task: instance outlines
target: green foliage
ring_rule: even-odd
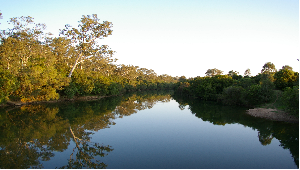
[[[277,71],[274,64],[270,62],[266,62],[268,63],[265,63],[262,70],[261,69],[261,73],[264,73],[268,74],[275,73]]]
[[[262,99],[262,102],[267,102],[271,101],[271,100],[274,96],[274,89],[275,87],[273,83],[270,79],[265,79],[261,81],[261,84],[260,95]]]
[[[223,91],[221,99],[224,104],[231,105],[242,105],[244,104],[243,97],[245,89],[243,87],[237,86],[230,86],[226,88]]]
[[[190,96],[198,97],[203,99],[206,100],[217,100],[218,96],[223,92],[223,89],[232,85],[234,81],[232,78],[227,75],[217,75],[213,77],[198,77],[192,80],[188,80],[187,82],[181,82],[177,83],[177,90]]]
[[[213,69],[208,69],[206,73],[205,72],[206,76],[211,77],[218,75],[220,75],[224,72],[220,70],[219,70],[215,68]]]
[[[284,68],[274,74],[274,79],[275,79],[274,83],[277,89],[283,90],[284,89],[287,87],[293,87],[293,86],[298,84],[299,80],[299,75],[298,73],[293,71],[291,67],[282,67]]]
[[[18,88],[19,84],[19,81],[18,83],[17,78],[8,71],[6,70],[1,70],[0,73],[0,104],[6,101],[11,94]]]
[[[71,77],[73,72],[78,64],[80,63],[80,67],[84,66],[85,67],[89,66],[95,69],[99,69],[98,67],[102,64],[107,64],[113,61],[111,58],[114,51],[108,49],[106,45],[102,46],[98,45],[96,40],[106,37],[112,33],[112,23],[107,21],[100,23],[98,18],[96,14],[91,15],[93,16],[87,15],[86,17],[84,14],[79,22],[78,28],[73,28],[69,25],[65,25],[65,29],[61,29],[61,34],[70,40],[71,40],[78,54],[70,72],[68,77]],[[103,56],[107,53],[108,55]]]
[[[281,97],[280,100],[285,110],[286,110],[292,114],[298,116],[299,116],[299,86],[293,86],[292,88],[290,87],[286,87],[283,92]]]
[[[71,99],[72,97],[73,99],[75,95],[78,94],[79,91],[78,90],[75,84],[76,83],[71,82],[68,86],[65,87],[63,91],[66,96]]]
[[[237,81],[237,85],[238,85],[244,88],[245,89],[249,88],[251,85],[255,84],[255,81],[252,79],[247,77],[245,78],[240,79]]]
[[[76,70],[74,73],[72,80],[76,86],[76,87],[78,90],[78,94],[81,95],[85,95],[90,94],[93,90],[95,86],[94,85],[94,81],[92,77],[87,73],[83,70]]]
[[[255,85],[251,85],[247,90],[245,94],[245,98],[247,99],[247,104],[250,105],[254,105],[258,104],[262,102],[262,97],[261,99],[260,93],[261,85],[257,84]]]
[[[112,82],[108,87],[108,91],[109,91],[108,95],[115,95],[120,94],[121,90],[122,90],[122,86],[120,84]]]

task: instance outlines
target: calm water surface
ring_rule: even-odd
[[[182,168],[198,168],[298,168],[299,160],[299,129],[298,124],[279,123],[251,117],[245,114],[245,108],[237,108],[219,105],[211,102],[195,101],[190,101],[177,98],[173,98],[169,95],[153,94],[135,95],[104,99],[99,101],[65,103],[61,104],[25,106],[15,109],[1,111],[0,123],[1,129],[0,162],[0,168],[110,168],[117,169],[124,168],[128,169],[135,168],[171,168],[175,169]]]

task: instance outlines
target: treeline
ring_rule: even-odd
[[[9,22],[13,27],[0,31],[0,104],[8,100],[26,102],[56,100],[63,96],[70,98],[87,95],[109,96],[132,91],[136,91],[170,89],[174,89],[178,93],[200,98],[204,100],[210,100],[219,101],[225,104],[234,105],[241,105],[252,106],[268,102],[272,100],[280,101],[282,106],[290,112],[298,113],[299,107],[299,76],[298,72],[294,72],[292,68],[288,66],[283,67],[278,72],[272,63],[266,63],[263,67],[261,73],[255,76],[250,76],[250,69],[246,70],[243,76],[232,70],[226,75],[221,75],[223,72],[217,69],[208,69],[205,77],[198,77],[187,79],[183,76],[179,78],[170,76],[165,74],[161,75],[157,75],[153,70],[130,65],[118,65],[114,63],[118,60],[113,57],[115,51],[111,50],[107,45],[98,46],[98,40],[106,37],[112,34],[112,23],[107,21],[101,23],[95,14],[91,16],[87,15],[82,17],[77,28],[66,25],[64,29],[60,29],[60,37],[51,37],[49,33],[44,32],[46,26],[43,24],[35,24],[32,17],[11,18]]]
[[[165,74],[161,75],[157,75],[153,70],[130,65],[119,65],[115,64],[117,59],[113,58],[114,51],[106,45],[99,46],[97,41],[112,34],[112,23],[106,21],[100,23],[97,15],[87,16],[83,16],[79,22],[78,28],[74,28],[67,24],[64,29],[60,30],[60,36],[52,38],[50,33],[44,33],[46,26],[43,24],[35,24],[32,17],[27,17],[11,18],[9,23],[13,25],[13,28],[1,30],[0,36],[1,40],[0,45],[0,104],[8,100],[26,102],[56,100],[63,96],[70,98],[75,96],[90,95],[98,95],[103,96],[116,95],[127,91],[131,91],[155,89],[168,89],[173,88],[173,84],[177,82],[177,79]]]
[[[202,98],[200,99],[207,100],[218,101],[228,105],[235,105],[254,106],[270,102],[280,103],[280,107],[293,114],[298,115],[299,109],[299,73],[293,71],[292,67],[285,65],[278,72],[276,69],[274,63],[268,62],[263,67],[260,74],[254,76],[250,76],[250,69],[245,70],[244,76],[240,75],[235,71],[231,71],[226,75],[221,75],[222,71],[215,69],[208,69],[205,77],[199,77],[188,79],[181,77],[175,88],[177,93],[187,95],[191,97]]]

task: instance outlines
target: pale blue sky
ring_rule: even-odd
[[[59,31],[66,23],[76,27],[82,15],[97,14],[101,21],[109,21],[113,23],[113,32],[111,36],[99,41],[99,43],[109,45],[111,49],[116,51],[115,58],[119,59],[118,64],[133,65],[154,70],[157,74],[168,74],[172,76],[179,76],[183,75],[187,77],[204,76],[207,69],[216,68],[222,70],[226,74],[232,69],[242,74],[249,67],[253,75],[258,74],[266,62],[273,62],[278,70],[285,65],[289,65],[299,72],[299,63],[296,59],[300,57],[299,44],[299,0],[153,0],[149,1],[143,0],[86,0],[82,1],[74,0],[70,1],[62,0],[0,0],[0,9],[3,14],[0,29],[5,29],[9,26],[5,23],[10,17],[29,16],[35,17],[35,23],[45,23],[49,32],[57,36]]]

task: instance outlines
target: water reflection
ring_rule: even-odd
[[[210,102],[205,102],[173,95],[169,92],[162,91],[156,92],[143,92],[101,99],[100,101],[73,102],[39,105],[30,105],[12,109],[0,109],[0,168],[10,169],[37,168],[44,168],[43,162],[51,160],[59,152],[67,152],[68,155],[58,168],[107,168],[106,162],[101,162],[101,158],[107,155],[114,150],[113,146],[98,143],[91,140],[93,133],[111,126],[115,124],[114,120],[125,116],[129,116],[136,113],[140,110],[151,109],[158,102],[169,102],[173,97],[178,103],[181,110],[188,108],[195,116],[215,125],[233,124],[238,123],[258,131],[258,141],[265,146],[270,144],[274,138],[278,139],[284,149],[288,149],[292,155],[297,166],[299,167],[299,140],[298,142],[299,130],[298,125],[279,122],[268,121],[263,119],[255,118],[245,114],[246,108],[237,108],[220,105]],[[72,143],[75,147],[69,147]]]
[[[1,115],[0,148],[1,146],[0,155],[1,168],[9,169],[32,168],[43,168],[41,161],[47,161],[54,157],[54,152],[62,152],[67,149],[72,139],[77,143],[76,148],[73,148],[75,159],[71,158],[66,166],[61,167],[63,168],[101,168],[105,167],[105,164],[101,163],[100,164],[91,162],[95,156],[99,155],[103,156],[103,153],[112,151],[111,146],[101,146],[96,143],[93,146],[89,141],[91,132],[85,132],[85,129],[78,124],[70,124],[69,119],[63,119],[57,115],[59,111],[59,107],[49,107],[45,105],[29,105],[4,112],[2,110]],[[73,127],[73,131],[71,131],[71,126]]]
[[[271,144],[272,139],[276,138],[281,142],[280,146],[284,148],[289,150],[298,168],[299,168],[299,124],[280,122],[271,121],[263,119],[250,116],[244,113],[247,108],[240,107],[236,107],[220,105],[214,102],[210,102],[192,99],[185,96],[172,95],[173,98],[179,103],[179,107],[181,110],[186,108],[188,105],[188,109],[197,117],[200,118],[204,121],[207,121],[215,125],[235,124],[236,123],[244,125],[245,127],[249,127],[253,129],[258,131],[258,139],[260,143],[264,146]]]
[[[54,153],[66,151],[71,142],[75,142],[75,146],[71,151],[70,156],[64,161],[65,165],[55,168],[104,168],[108,165],[100,161],[99,157],[103,157],[113,151],[113,147],[108,145],[100,145],[99,143],[91,142],[91,136],[93,132],[101,129],[108,128],[114,124],[113,120],[120,117],[127,116],[137,112],[137,110],[150,109],[157,101],[170,101],[171,97],[164,92],[129,94],[127,96],[106,98],[99,101],[59,103],[55,104],[33,105],[23,106],[18,108],[0,109],[0,168],[9,169],[43,168],[43,161],[48,161],[56,155]]]

